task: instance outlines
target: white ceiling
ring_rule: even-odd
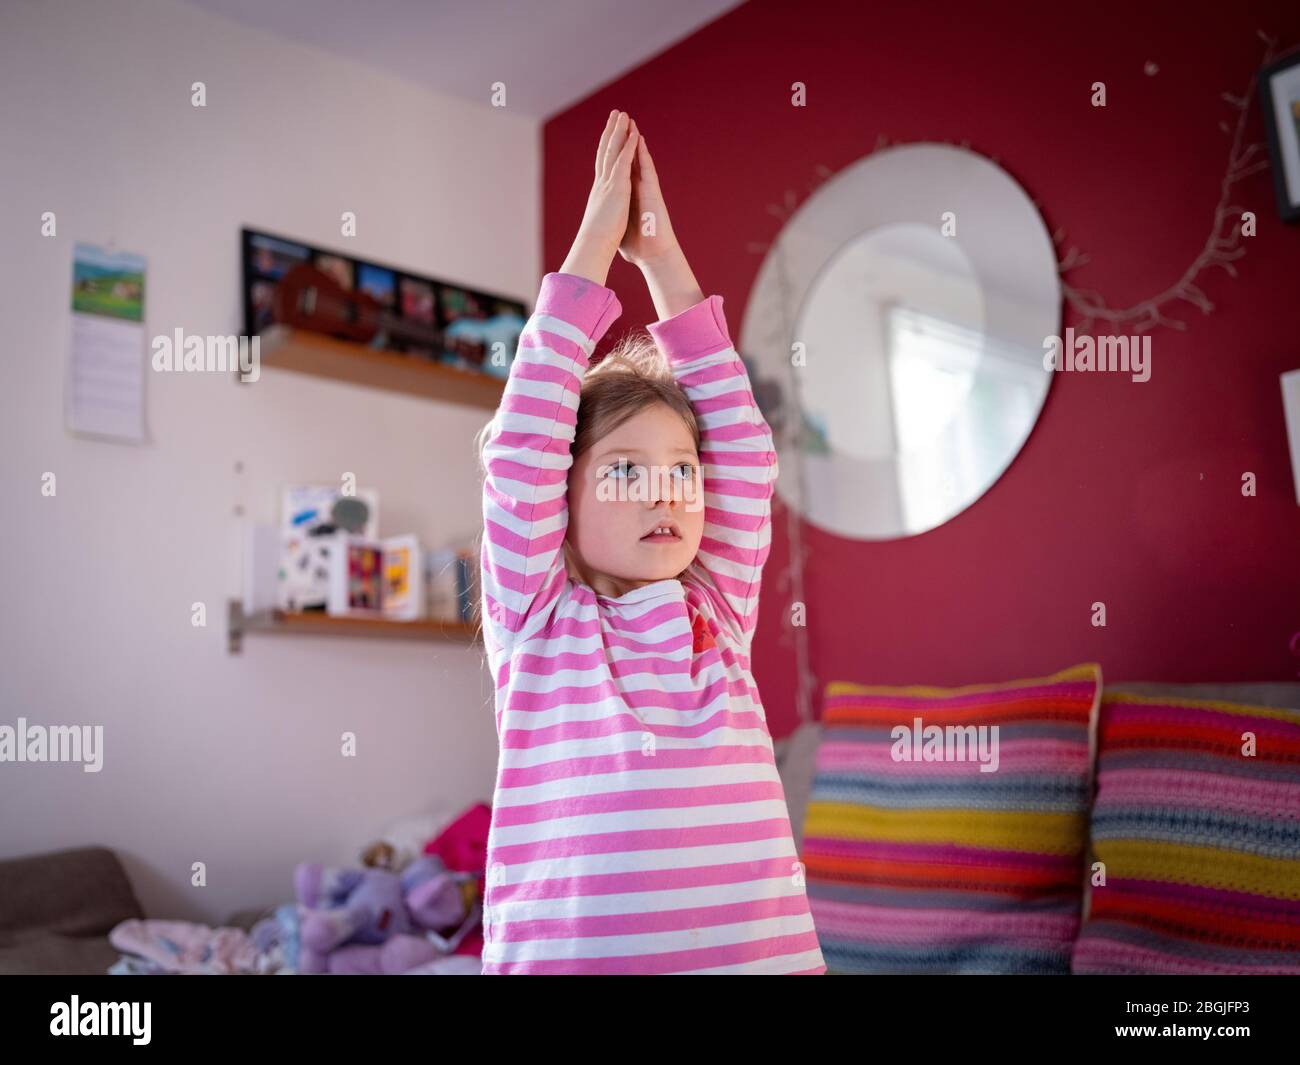
[[[213,14],[360,62],[441,93],[488,105],[493,82],[505,82],[508,108],[541,120],[563,110],[733,7],[741,0],[398,0],[188,0]]]

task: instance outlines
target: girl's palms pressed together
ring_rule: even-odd
[[[655,166],[644,137],[639,137],[632,177],[630,210],[627,228],[618,252],[627,261],[640,266],[662,258],[679,247],[667,211]]]

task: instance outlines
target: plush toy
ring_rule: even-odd
[[[474,875],[478,895],[481,900],[486,889],[486,863],[487,843],[491,822],[491,807],[484,803],[478,803],[465,809],[423,848],[424,853],[434,855],[441,859],[449,869]],[[483,931],[480,923],[465,932],[452,947],[453,952],[479,958],[484,950]]]
[[[276,908],[272,913],[255,924],[249,934],[259,951],[258,969],[261,973],[296,974],[299,961],[299,933],[301,916],[303,909],[298,903],[287,903]]]
[[[399,873],[383,869],[344,869],[325,867],[315,863],[301,863],[295,872],[295,892],[303,910],[299,929],[298,971],[303,973],[344,972],[404,972],[441,954],[441,937],[429,938],[426,934],[465,923],[477,906],[477,885],[472,877],[449,871],[439,857],[421,856]]]
[[[399,975],[426,964],[445,954],[434,942],[414,934],[401,934],[393,937],[381,946],[347,945],[340,947],[330,956],[328,972],[334,975]]]

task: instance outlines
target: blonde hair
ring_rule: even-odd
[[[669,363],[647,331],[627,333],[597,362],[586,371],[581,384],[572,451],[574,461],[598,442],[638,413],[658,403],[678,414],[690,430],[697,453],[701,444],[699,424],[689,398],[675,378]],[[495,416],[474,438],[481,478],[487,478],[483,453],[496,421]],[[572,572],[567,536],[561,548]],[[475,618],[481,623],[481,597],[474,605]]]
[[[668,362],[647,332],[626,334],[585,376],[581,388],[572,453],[575,461],[598,440],[602,439],[639,412],[660,402],[680,416],[690,431],[697,453],[700,445],[700,433],[694,410],[689,399],[674,377]]]

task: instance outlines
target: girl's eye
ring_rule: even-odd
[[[620,459],[617,463],[610,467],[609,474],[612,475],[627,476],[638,468],[629,465],[626,459]]]
[[[675,473],[680,480],[689,480],[693,478],[694,474],[694,466],[690,463],[682,463],[675,467]]]

